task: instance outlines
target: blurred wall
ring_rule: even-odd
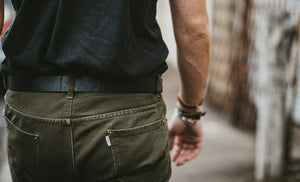
[[[260,68],[259,63],[267,61],[261,58],[265,54],[261,51],[266,45],[264,41],[268,32],[261,29],[262,25],[266,25],[270,23],[268,16],[273,13],[286,13],[295,25],[300,17],[300,0],[294,0],[211,0],[213,12],[211,24],[211,59],[209,79],[207,86],[207,100],[215,107],[228,113],[231,117],[231,121],[238,126],[254,130],[256,125],[257,109],[253,95],[257,90],[257,81],[261,78],[256,70]],[[292,94],[291,98],[297,98],[295,104],[295,108],[292,108],[295,116],[299,115],[296,109],[300,107],[300,91],[296,94]],[[299,49],[299,42],[287,46],[293,46]],[[299,59],[299,55],[295,55],[295,59]],[[286,58],[286,61],[291,62],[290,58]],[[288,52],[291,55],[296,53]],[[298,85],[298,91],[300,86]]]
[[[209,75],[209,81],[207,85],[207,91],[206,95],[208,99],[212,105],[223,110],[229,111],[231,107],[230,108],[230,103],[232,103],[232,88],[233,86],[231,80],[231,68],[232,36],[232,32],[234,12],[234,0],[216,0],[214,1],[210,1],[214,4],[211,6],[213,9],[213,14],[211,20],[211,55]]]

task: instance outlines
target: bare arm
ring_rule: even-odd
[[[180,76],[180,92],[179,94],[183,102],[191,106],[198,106],[201,102],[208,72],[210,49],[208,22],[208,17],[206,9],[206,0],[170,0],[174,30],[177,45],[178,65]],[[181,165],[197,156],[201,149],[202,139],[202,127],[200,123],[196,125],[192,126],[182,121],[175,114],[171,120],[170,131],[170,149],[174,146],[174,150],[172,160],[176,162],[177,165]],[[190,111],[186,108],[182,108],[188,112]]]
[[[2,32],[4,17],[4,0],[0,0],[0,34]]]
[[[174,29],[177,46],[178,58],[178,67],[180,72],[181,84],[180,91],[182,100],[190,105],[198,105],[201,100],[203,95],[203,91],[208,71],[209,55],[210,55],[209,42],[208,19],[206,8],[206,0],[170,0],[170,5],[171,5]]]

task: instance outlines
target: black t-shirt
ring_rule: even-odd
[[[156,20],[156,6],[157,0],[12,0],[16,13],[16,17],[13,23],[2,39],[2,45],[6,58],[1,65],[1,71],[7,74],[18,76],[63,75],[73,74],[76,75],[86,75],[109,79],[126,79],[155,74],[162,74],[167,68],[165,60],[168,54],[168,50],[162,38],[160,30]]]

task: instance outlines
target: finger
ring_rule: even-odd
[[[180,154],[176,161],[176,165],[179,166],[183,165],[185,162],[185,157],[184,159],[185,151],[186,150],[182,150],[181,149]]]
[[[185,163],[191,160],[192,158],[193,160],[193,154],[194,148],[195,148],[193,144],[187,144],[184,158],[184,163]]]
[[[180,154],[177,160],[176,159],[176,164],[177,166],[182,165],[186,162],[186,154],[188,150],[188,144],[184,144],[186,143],[182,144],[182,148],[180,152]]]
[[[189,161],[192,159],[193,149],[194,151],[194,145],[192,144],[188,144],[188,145],[185,157],[186,159],[184,160]]]
[[[180,153],[181,149],[182,146],[180,145],[182,145],[180,141],[177,136],[175,136],[174,143],[174,150],[172,156],[172,161],[176,161]]]

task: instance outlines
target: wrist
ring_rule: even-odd
[[[195,102],[198,104],[193,104],[185,102],[179,94],[177,96],[177,102],[180,108],[184,109],[185,110],[196,110],[194,111],[198,110],[198,109],[203,103],[203,98],[199,101],[201,102]]]
[[[199,110],[200,111],[192,112],[188,112],[184,111],[179,108],[176,108],[175,111],[177,115],[178,118],[182,121],[183,121],[188,124],[193,125],[197,124],[200,120],[206,113],[207,112],[203,112]]]
[[[179,119],[187,123],[188,124],[194,125],[197,124],[198,120],[199,122],[202,116],[203,117],[206,113],[207,112],[202,112],[200,109],[201,104],[202,106],[203,100],[202,98],[198,105],[193,105],[195,106],[186,103],[182,100],[180,96],[178,94],[177,99],[177,106],[176,111],[175,109],[177,115]]]
[[[200,111],[200,108],[203,103],[203,99],[200,99],[202,100],[198,103],[200,104],[194,105],[184,102],[181,98],[179,94],[177,97],[177,108],[178,108],[183,111],[191,113],[197,113],[195,112]]]
[[[185,112],[192,113],[194,113],[199,109],[197,108],[198,109],[190,108],[185,107],[178,102],[176,104],[176,108],[181,110]]]

